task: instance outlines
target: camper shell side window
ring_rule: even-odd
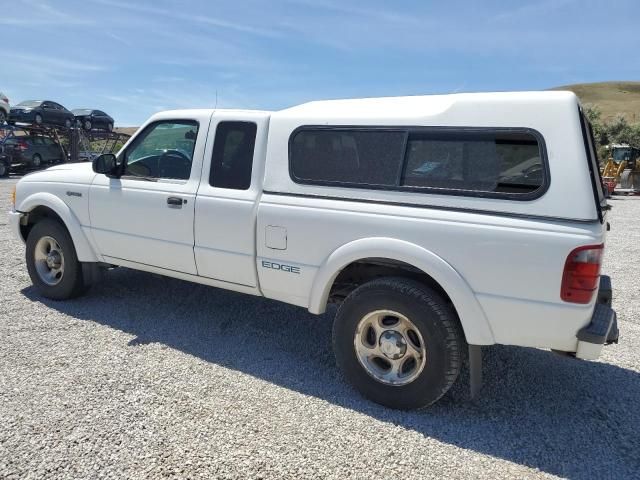
[[[550,179],[545,145],[542,136],[535,130],[524,128],[418,127],[345,127],[303,126],[292,132],[289,143],[289,173],[294,182],[304,184],[418,192],[522,200],[529,200],[540,197],[548,187]]]

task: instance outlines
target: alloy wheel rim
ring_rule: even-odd
[[[426,348],[423,338],[415,324],[405,315],[389,310],[376,310],[365,315],[358,324],[354,336],[354,349],[359,362],[366,372],[377,381],[388,385],[399,386],[408,384],[415,380],[423,371],[426,363]]]
[[[34,252],[34,259],[36,270],[40,279],[46,284],[50,286],[55,286],[63,280],[65,264],[63,252],[58,242],[52,237],[45,236],[40,238],[36,244]]]

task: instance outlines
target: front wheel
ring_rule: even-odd
[[[73,242],[65,227],[55,220],[43,219],[34,225],[27,238],[26,247],[26,260],[28,272],[33,284],[42,296],[55,300],[62,300],[72,298],[81,295],[86,289],[82,272],[82,266],[77,257]]]
[[[337,362],[347,378],[363,395],[377,403],[393,408],[409,409],[426,407],[440,399],[454,383],[461,369],[464,349],[464,338],[458,318],[451,306],[437,293],[429,287],[411,279],[390,277],[373,280],[357,288],[345,300],[338,311],[333,325],[333,344]]]

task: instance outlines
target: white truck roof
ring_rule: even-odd
[[[161,118],[175,116],[187,116],[191,113],[232,113],[266,115],[271,115],[278,118],[317,118],[364,117],[379,118],[382,111],[385,116],[408,118],[426,117],[438,115],[455,106],[483,103],[511,103],[534,102],[539,106],[569,101],[577,102],[577,96],[571,91],[525,91],[519,92],[459,93],[453,94],[363,98],[353,99],[340,99],[312,101],[297,105],[277,111],[254,109],[232,109],[222,108],[194,109],[181,109],[164,111],[154,114],[152,118]]]
[[[543,106],[547,104],[570,101],[575,102],[577,98],[573,92],[567,91],[527,91],[521,92],[462,93],[454,94],[367,98],[312,101],[285,109],[274,113],[274,117],[316,117],[320,118],[337,117],[366,117],[379,118],[382,112],[386,116],[407,118],[426,117],[438,115],[455,106],[483,103],[512,103],[533,102],[537,105]]]

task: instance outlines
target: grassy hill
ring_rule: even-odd
[[[640,81],[623,81],[619,82],[611,82],[591,83],[570,85],[553,88],[553,90],[569,90],[574,92],[581,100],[583,104],[590,104],[595,105],[602,111],[602,120],[607,121],[615,119],[619,114],[624,116],[631,123],[636,123],[640,122]]]
[[[137,131],[139,127],[116,127],[115,130],[118,133],[122,133],[130,135],[132,135]]]

